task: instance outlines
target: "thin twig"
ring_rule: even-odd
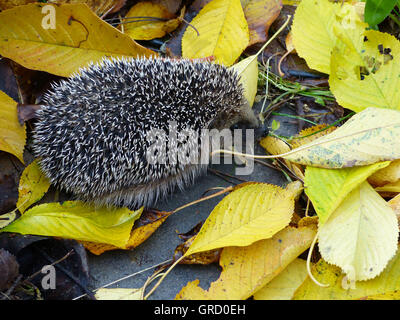
[[[9,297],[19,283],[22,277],[22,275],[19,275],[15,280],[9,289],[4,293],[3,294],[2,292],[3,296],[0,300],[7,300],[5,299],[11,300],[10,297]]]
[[[142,273],[155,268],[171,262],[172,262],[172,258],[168,260],[164,261],[155,265],[149,267],[139,271],[126,276],[118,279],[102,286],[95,289],[93,290],[95,291],[99,290],[99,289],[108,287],[112,285],[127,279]],[[81,298],[86,296],[88,294],[85,294],[81,295],[72,299],[73,300],[77,300]]]
[[[226,188],[225,188],[221,191],[206,197],[204,197],[179,207],[172,211],[172,213],[175,213],[185,208],[190,206],[201,202],[218,196],[231,191],[233,188],[234,187],[230,186]]]

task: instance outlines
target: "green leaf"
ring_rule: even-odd
[[[397,4],[398,0],[367,0],[366,2],[365,13],[365,20],[370,26],[374,26],[379,24],[380,23],[388,16],[395,6]]]
[[[388,166],[390,162],[382,162],[366,166],[338,169],[332,169],[320,168],[308,166],[305,172],[305,191],[312,203],[316,211],[319,218],[319,224],[322,226],[332,213],[340,204],[348,194],[366,180],[370,176],[377,171]]]
[[[15,233],[60,237],[70,239],[105,243],[114,245],[118,247],[124,247],[129,239],[132,227],[135,221],[141,215],[143,208],[136,211],[129,210],[128,208],[113,208],[109,209],[92,206],[80,201],[69,201],[62,203],[49,203],[36,206],[26,212],[18,219],[11,224],[2,229],[1,232],[17,232]]]

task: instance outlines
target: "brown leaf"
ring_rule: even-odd
[[[193,254],[186,257],[179,262],[181,264],[200,264],[204,265],[218,262],[222,249],[223,248],[212,250]],[[174,252],[173,261],[177,260],[183,256],[189,248],[195,238],[195,235],[187,240],[183,243],[177,246]]]
[[[18,276],[19,272],[19,266],[15,256],[10,253],[2,248],[0,250],[0,290],[3,290],[8,288],[11,284],[14,279]]]
[[[271,25],[279,15],[282,8],[282,0],[243,0],[241,1],[245,16],[248,23],[250,34],[250,39],[249,46],[257,43],[264,42],[267,40],[268,31]]]
[[[202,264],[204,265],[212,263],[218,262],[222,249],[222,248],[219,249],[197,253],[188,256],[179,262],[181,264]],[[173,262],[177,260],[183,256],[189,248],[193,241],[196,236],[200,230],[203,222],[199,222],[196,226],[186,233],[178,235],[184,242],[177,246],[174,252]]]

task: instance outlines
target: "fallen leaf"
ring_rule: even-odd
[[[338,169],[331,169],[311,167],[307,167],[305,173],[305,192],[311,201],[320,221],[320,225],[323,225],[332,213],[342,202],[348,194],[366,180],[370,175],[384,167],[389,165],[390,162],[383,162],[366,166]]]
[[[361,47],[354,48],[351,44],[347,43],[333,50],[331,61],[332,72],[329,81],[331,90],[340,105],[346,108],[359,112],[369,107],[384,108],[394,109],[400,111],[400,91],[397,89],[400,85],[400,42],[393,36],[389,34],[371,30],[365,31],[362,35],[363,40]]]
[[[0,10],[4,11],[2,10],[10,9],[17,6],[24,5],[30,3],[36,2],[36,0],[0,0]]]
[[[79,201],[67,201],[61,204],[59,203],[50,203],[38,205],[28,210],[18,219],[4,228],[0,230],[0,232],[14,232],[22,234],[26,234],[50,236],[79,240],[106,243],[119,247],[124,247],[129,239],[130,233],[135,220],[137,220],[142,212],[143,208],[136,211],[129,210],[128,208],[98,208]]]
[[[267,136],[267,137],[261,139],[260,144],[268,153],[272,155],[276,155],[288,152],[290,149],[289,145],[287,144],[283,141],[275,137],[271,136]],[[304,181],[304,175],[303,170],[301,166],[295,163],[293,163],[287,160],[284,160],[287,167],[298,177]]]
[[[309,67],[318,71],[328,74],[331,72],[331,54],[333,49],[338,43],[338,36],[334,31],[343,30],[343,37],[357,48],[361,46],[363,38],[362,33],[368,25],[361,20],[357,13],[355,6],[347,3],[334,3],[327,0],[321,0],[317,1],[311,0],[302,0],[298,6],[294,17],[292,29],[293,43],[299,56],[305,59]]]
[[[400,180],[393,183],[390,183],[386,184],[383,186],[375,188],[376,191],[380,193],[400,193]]]
[[[240,77],[240,82],[244,89],[244,96],[248,102],[250,106],[252,106],[257,92],[258,78],[258,64],[257,57],[258,56],[254,55],[244,59],[229,68],[236,71]]]
[[[249,32],[250,40],[248,46],[250,46],[257,43],[264,42],[267,40],[268,31],[271,25],[279,15],[282,8],[282,0],[243,0],[241,1],[243,9],[249,28]]]
[[[120,249],[130,250],[137,247],[149,238],[167,218],[172,212],[167,212],[145,209],[138,219],[135,223],[131,232],[129,239],[126,244],[122,247],[118,247],[114,245],[104,243],[84,241],[81,241],[85,248],[95,255],[99,255],[107,251],[113,250]]]
[[[217,262],[219,261],[220,256],[222,249],[213,249],[215,250],[205,251],[186,256],[178,263],[183,264],[200,264],[204,265]],[[196,235],[194,235],[183,243],[179,244],[174,251],[173,261],[175,261],[182,257],[187,251],[195,239]]]
[[[0,12],[0,54],[11,59],[29,69],[44,71],[61,76],[67,77],[93,62],[101,61],[105,57],[119,57],[128,56],[132,57],[157,55],[154,52],[135,43],[129,36],[122,33],[99,18],[85,4],[65,4],[56,6],[43,3],[36,3],[18,7]],[[46,29],[42,27],[42,22],[47,21],[47,16],[42,13],[43,6],[51,6],[55,9],[54,29],[50,28]]]
[[[379,275],[384,269],[390,260],[396,253],[399,229],[396,215],[391,207],[387,203],[367,182],[363,182],[360,186],[351,191],[323,225],[319,227],[318,235],[319,243],[319,248],[322,258],[329,263],[339,266],[347,275],[349,280],[369,280]]]
[[[26,131],[25,124],[21,126],[18,120],[17,107],[17,102],[16,102],[6,94],[0,90],[0,150],[10,153],[14,155],[24,164],[23,153],[26,140]],[[1,23],[0,28],[1,30]]]
[[[301,259],[296,259],[287,266],[284,270],[268,283],[253,295],[254,300],[288,300],[292,299],[294,293],[299,286],[304,282],[308,275],[306,265],[306,261]]]
[[[368,108],[354,115],[342,126],[331,133],[317,139],[292,151],[290,155],[283,155],[282,157],[296,163],[312,166],[327,168],[341,168],[367,165],[383,161],[400,159],[400,148],[398,148],[398,142],[400,139],[400,111],[376,108]]]
[[[258,241],[247,247],[230,247],[224,248],[221,254],[220,264],[222,269],[219,279],[212,283],[208,290],[204,290],[198,286],[199,280],[188,283],[178,294],[175,299],[178,300],[233,300],[246,299],[259,290],[275,277],[303,252],[309,247],[316,233],[315,228],[309,227],[297,228],[288,227],[268,239]]]
[[[40,200],[48,190],[50,186],[50,182],[46,176],[42,172],[36,160],[26,167],[22,173],[20,180],[18,189],[19,195],[17,206],[18,210],[22,213],[33,204]]]
[[[101,288],[96,291],[95,296],[97,300],[140,300],[142,295],[143,288],[136,289],[124,288]]]
[[[18,276],[19,272],[19,265],[15,256],[10,253],[2,248],[0,248],[0,291],[5,289],[9,287],[12,283],[13,280]]]
[[[104,0],[100,1],[96,0],[47,0],[47,3],[62,4],[78,4],[82,3],[86,4],[89,8],[99,16],[101,17],[106,15],[109,13],[113,12],[117,9],[123,6],[126,1],[127,0]]]
[[[396,196],[389,201],[388,202],[389,205],[393,210],[397,216],[398,217],[399,225],[400,223],[400,194]]]
[[[199,13],[190,23],[198,30],[199,34],[192,28],[187,28],[182,39],[182,57],[192,59],[214,56],[217,62],[229,66],[233,64],[247,46],[249,42],[249,32],[247,22],[246,22],[240,0],[214,0],[205,5]]]
[[[126,22],[122,25],[125,34],[127,34],[136,40],[150,40],[156,38],[160,38],[164,36],[167,32],[165,30],[166,22],[174,17],[174,15],[161,5],[148,2],[140,2],[131,7],[131,8],[126,15],[125,18],[140,17],[153,17],[162,19],[166,20],[166,21],[153,21],[150,19],[136,19],[139,21],[135,21],[135,19],[122,19],[122,22]]]
[[[312,267],[312,273],[319,282],[329,284],[329,287],[322,287],[317,285],[309,278],[298,288],[293,297],[294,300],[345,300],[356,299],[365,300],[369,299],[376,300],[374,299],[396,300],[400,299],[400,285],[399,281],[400,277],[400,250],[397,254],[391,261],[381,275],[371,280],[352,283],[342,274],[339,268],[329,264],[322,260]]]
[[[262,183],[251,183],[235,190],[224,198],[214,209],[204,223],[196,238],[185,255],[190,255],[194,253],[230,246],[246,246],[251,244],[256,241],[269,238],[289,224],[294,210],[294,200],[302,188],[301,183],[297,181],[291,184],[285,189],[273,185]],[[292,189],[294,183],[295,188]]]
[[[0,215],[0,229],[1,229],[8,225],[17,218],[16,212],[15,211],[11,211],[11,212],[4,214]]]
[[[392,161],[388,166],[376,172],[368,178],[368,182],[374,187],[378,187],[383,186],[390,183],[394,183],[400,180],[400,159],[398,160]]]

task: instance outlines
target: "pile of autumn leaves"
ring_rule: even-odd
[[[185,257],[194,256],[222,248],[219,262],[222,268],[221,276],[206,290],[199,287],[198,280],[187,284],[175,298],[180,299],[246,299],[252,296],[256,299],[309,299],[398,298],[400,269],[400,256],[397,252],[399,231],[396,213],[400,214],[400,184],[400,94],[398,90],[400,78],[400,42],[388,34],[368,30],[358,3],[335,4],[327,0],[302,0],[296,11],[292,29],[292,37],[295,50],[312,68],[329,74],[331,91],[342,106],[358,113],[338,129],[319,132],[321,128],[312,128],[291,139],[293,150],[274,138],[266,138],[262,143],[270,154],[280,154],[290,168],[305,182],[304,186],[298,181],[290,183],[285,189],[265,183],[248,183],[237,186],[215,207],[186,252]],[[132,249],[141,233],[132,229],[143,213],[143,208],[133,211],[123,208],[112,210],[99,210],[75,201],[43,204],[27,209],[43,197],[50,185],[35,161],[26,168],[21,177],[17,207],[22,216],[2,229],[3,232],[14,232],[73,238],[84,242],[86,247],[98,254],[115,248]],[[256,56],[236,65],[246,89],[249,102],[254,100],[257,76]],[[207,15],[212,15],[222,7],[221,1],[213,0],[201,10],[191,24],[203,34],[207,34]],[[318,216],[301,218],[295,213],[295,203],[304,189]],[[311,274],[307,272],[306,260],[297,258],[312,245],[313,239],[317,241],[322,260],[311,266]],[[35,68],[62,75],[69,74],[76,66],[69,64],[66,71],[50,59],[43,65],[33,57],[30,61]],[[227,12],[232,21],[240,21],[242,31],[247,28],[239,0],[231,0]],[[213,52],[222,62],[225,56],[232,57],[232,50],[229,46]],[[19,61],[8,42],[8,47],[3,46],[0,37],[0,54],[10,55]],[[75,18],[83,21],[98,20],[94,15],[85,15],[84,10]],[[57,6],[61,18],[73,10],[72,6]],[[205,47],[197,37],[186,43],[194,43],[193,52]],[[146,226],[153,231],[172,213],[166,213],[157,223]],[[78,37],[83,30],[73,23],[71,33]],[[12,105],[11,101],[0,92],[0,103]],[[245,44],[234,55],[239,56],[249,42],[248,36]],[[7,215],[10,223],[15,217],[15,211]],[[187,37],[195,37],[195,29],[188,31]],[[210,56],[209,52],[203,52],[199,58]],[[125,45],[133,52],[138,49],[130,45]],[[108,27],[101,25],[105,32],[112,32]],[[42,38],[52,38],[43,33]],[[240,19],[234,19],[238,11]]]

